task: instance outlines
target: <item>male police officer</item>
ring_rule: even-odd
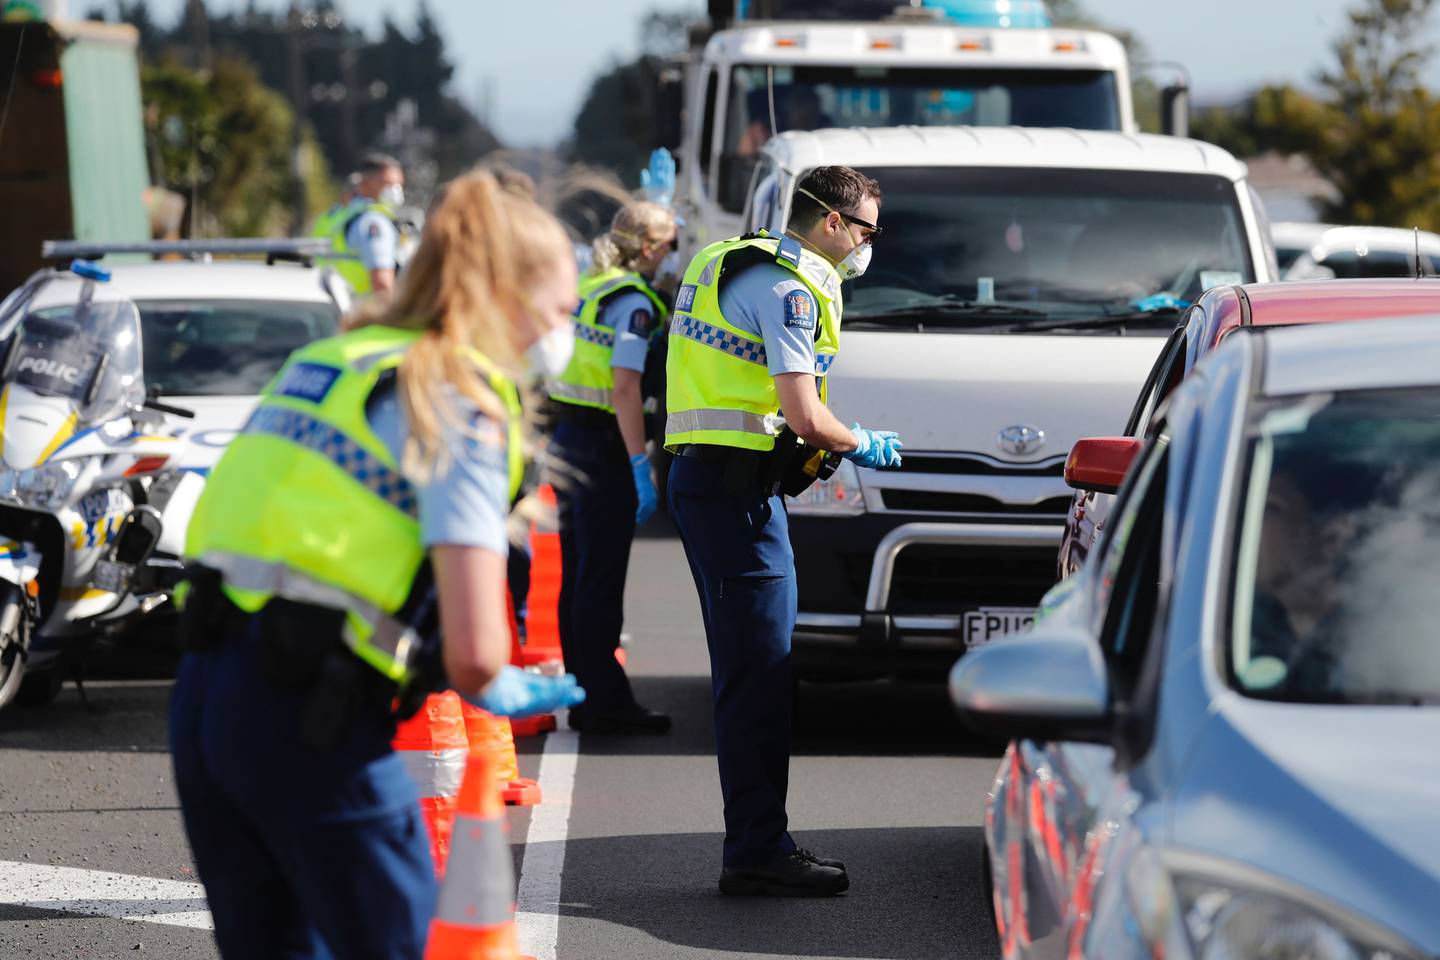
[[[397,159],[384,154],[374,153],[363,158],[353,178],[354,199],[337,215],[332,211],[317,221],[315,234],[331,238],[334,249],[358,256],[358,260],[350,259],[329,261],[359,295],[388,294],[394,286],[397,267],[400,232],[395,218],[397,209],[404,203],[404,173]]]
[[[862,274],[870,259],[881,195],[877,182],[847,167],[831,166],[812,171],[797,186],[788,232],[781,238],[758,234],[714,244],[699,252],[684,276],[669,334],[666,447],[676,454],[668,485],[670,504],[697,584],[711,660],[717,748],[726,822],[721,891],[727,894],[826,896],[847,890],[849,878],[840,862],[820,859],[797,847],[787,832],[786,800],[791,732],[790,643],[796,615],[795,573],[786,512],[775,481],[781,470],[809,460],[815,449],[837,453],[865,467],[900,466],[897,434],[844,427],[825,406],[825,376],[838,351],[842,281]],[[813,450],[797,456],[796,436]]]

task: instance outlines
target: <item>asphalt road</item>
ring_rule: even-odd
[[[949,713],[940,688],[895,688],[882,684],[803,688],[791,780],[791,829],[803,846],[846,861],[853,883],[846,897],[818,901],[721,898],[716,890],[722,826],[712,742],[707,661],[692,584],[677,540],[660,535],[637,541],[627,597],[631,673],[641,700],[674,714],[675,733],[654,739],[581,737],[564,851],[556,956],[562,960],[685,960],[763,957],[922,959],[996,957],[997,947],[979,883],[981,800],[997,765],[994,754],[974,747]],[[165,712],[169,683],[164,679],[110,679],[90,683],[88,710],[71,686],[49,708],[0,712],[0,957],[212,957],[217,954],[206,929],[176,925],[201,911],[166,754]],[[531,819],[529,811],[512,809],[512,835],[518,875]],[[521,742],[523,772],[536,776],[543,740]],[[62,872],[32,895],[16,889],[48,877],[39,864],[105,873]]]

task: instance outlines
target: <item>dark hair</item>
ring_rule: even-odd
[[[371,176],[381,174],[388,169],[400,169],[401,165],[398,159],[390,155],[378,152],[364,154],[359,163],[356,172],[362,176]]]
[[[868,198],[873,198],[878,205],[882,200],[881,188],[877,181],[847,166],[834,165],[815,168],[799,181],[792,202],[789,227],[803,231],[808,230],[829,213],[823,206],[800,191],[807,191],[836,211],[845,214],[854,213],[857,207]]]

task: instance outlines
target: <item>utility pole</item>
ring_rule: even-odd
[[[305,230],[308,211],[308,198],[304,152],[304,126],[308,118],[309,95],[306,81],[301,16],[298,8],[293,2],[286,21],[285,38],[287,49],[290,96],[294,109],[294,126],[292,136],[292,235],[298,236]]]

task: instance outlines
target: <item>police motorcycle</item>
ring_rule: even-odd
[[[68,673],[77,679],[84,654],[163,602],[180,573],[178,560],[151,559],[161,535],[164,500],[175,487],[183,444],[169,424],[194,414],[147,398],[143,377],[140,314],[134,303],[107,290],[108,273],[91,262],[75,261],[68,270],[42,270],[0,303],[0,708],[14,701],[38,705],[54,697]]]

